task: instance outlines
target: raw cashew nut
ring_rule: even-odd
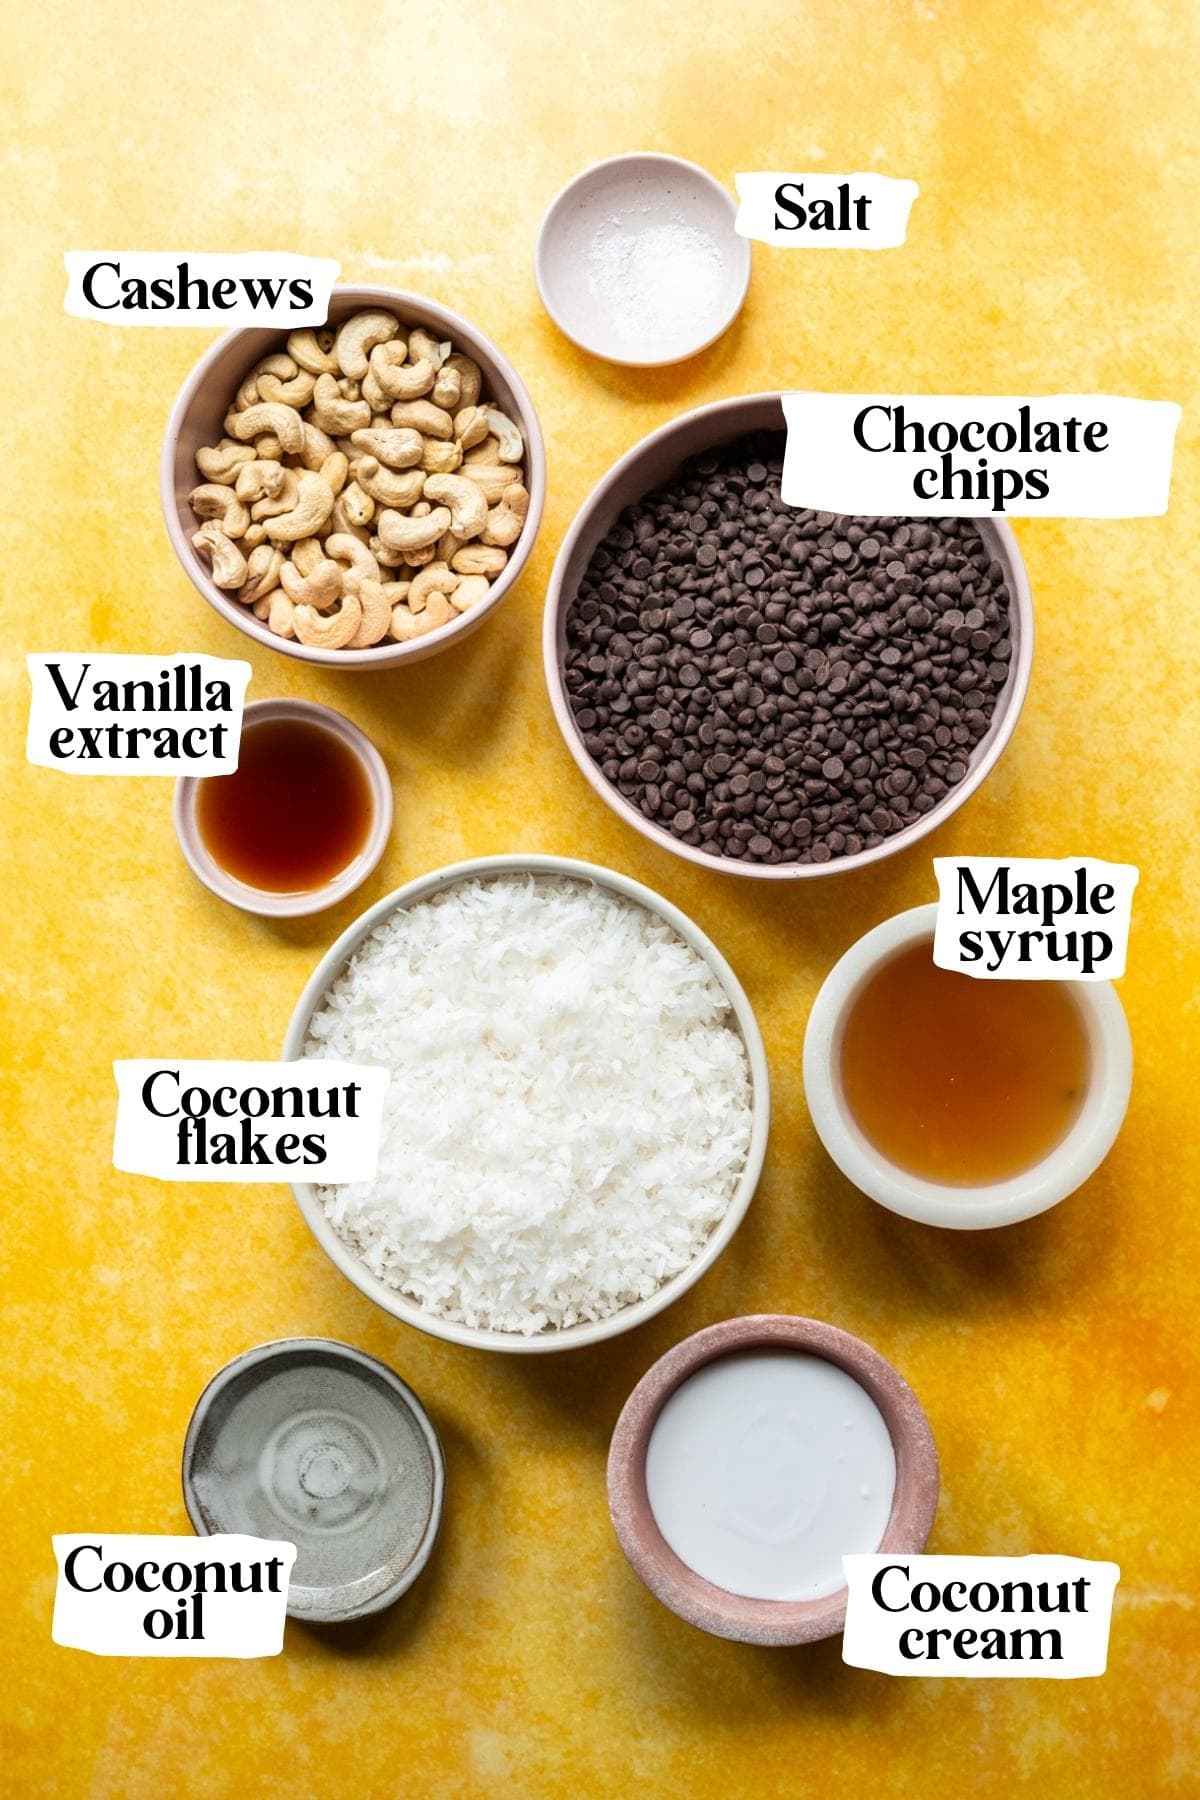
[[[345,454],[339,450],[334,450],[325,461],[318,472],[322,480],[328,485],[335,496],[341,493],[349,476],[349,463]]]
[[[294,623],[296,607],[280,587],[269,596],[267,619],[270,631],[286,639],[291,639],[295,637]]]
[[[399,322],[394,314],[380,309],[367,309],[352,316],[341,325],[337,332],[334,345],[334,353],[341,371],[346,377],[360,382],[367,373],[369,353],[375,346],[396,338],[399,331]]]
[[[400,402],[391,408],[391,419],[395,427],[413,431],[426,438],[449,439],[454,435],[454,423],[451,413],[427,400],[419,399],[414,401]]]
[[[391,343],[375,347],[371,352],[369,368],[373,381],[371,385],[372,394],[381,390],[388,404],[395,401],[407,401],[428,393],[433,386],[438,371],[430,359],[422,359],[409,363],[394,354],[397,346]]]
[[[244,553],[256,548],[266,540],[266,527],[261,521],[252,520],[243,535],[240,543]]]
[[[303,467],[318,473],[324,463],[333,452],[335,447],[332,437],[310,422],[304,421],[304,439],[300,456]]]
[[[453,558],[451,566],[456,572],[466,575],[481,575],[491,578],[497,576],[507,565],[508,558],[505,549],[480,543],[468,543]]]
[[[355,472],[355,481],[359,488],[381,505],[402,510],[409,508],[421,499],[426,477],[420,469],[410,469],[400,472],[384,467],[375,456],[364,455],[357,461]]]
[[[405,603],[396,604],[392,609],[391,622],[391,636],[399,642],[405,642],[427,634],[450,622],[455,615],[450,603],[442,593],[433,593],[424,611],[415,614]]]
[[[450,603],[457,612],[465,612],[485,598],[490,588],[490,583],[486,575],[466,575],[459,578],[457,586],[449,596]]]
[[[279,439],[275,434],[270,432],[259,435],[254,441],[254,453],[259,460],[278,461],[283,457],[284,451]]]
[[[461,477],[478,486],[487,504],[493,506],[499,503],[509,488],[520,481],[522,471],[501,463],[472,463],[468,457],[463,463],[460,471]]]
[[[378,519],[378,534],[386,550],[404,552],[429,550],[452,524],[452,516],[448,508],[440,505],[424,516],[406,515],[390,509],[381,512]]]
[[[368,546],[357,538],[348,534],[333,533],[325,539],[322,549],[324,555],[346,566],[344,584],[348,588],[352,585],[351,576],[358,580],[379,581],[380,573],[376,558]]]
[[[280,571],[283,565],[283,554],[274,547],[264,543],[253,549],[247,561],[247,577],[236,595],[241,604],[252,606],[272,592],[279,584]]]
[[[521,484],[512,484],[504,493],[498,506],[489,512],[482,540],[484,544],[508,547],[516,543],[524,526],[528,511],[530,495]]]
[[[348,400],[343,396],[333,375],[324,373],[316,379],[312,403],[313,423],[335,438],[348,435],[354,430],[368,427],[372,410],[366,400]]]
[[[461,405],[462,381],[461,371],[443,366],[439,371],[431,396],[433,403],[453,413]]]
[[[336,497],[329,521],[330,533],[353,536],[365,547],[371,539],[367,526],[356,523],[349,515],[344,504],[345,489],[342,494]]]
[[[389,425],[388,429],[371,429],[357,430],[350,435],[353,447],[374,457],[380,462],[398,470],[407,469],[419,463],[423,447],[421,433],[416,429],[392,429]]]
[[[458,411],[453,419],[454,434],[461,448],[465,452],[478,445],[488,436],[489,427],[486,409],[478,406],[469,406]]]
[[[234,483],[240,468],[255,457],[252,446],[240,444],[230,437],[223,437],[217,446],[200,448],[196,454],[196,465],[206,482],[227,485]]]
[[[449,564],[453,557],[462,546],[462,542],[451,529],[444,534],[435,547],[435,560]]]
[[[293,509],[299,498],[298,473],[286,468],[283,481],[276,494],[268,493],[251,505],[251,515],[254,520],[264,520],[287,513]]]
[[[478,364],[470,357],[462,353],[455,352],[446,357],[442,365],[442,374],[453,371],[460,375],[460,394],[457,405],[462,408],[473,408],[478,402],[482,387],[482,375]]]
[[[313,536],[328,520],[334,504],[333,492],[319,475],[302,469],[296,476],[298,496],[294,507],[286,513],[273,517],[268,527],[268,536],[277,541],[290,541]]]
[[[226,420],[226,428],[230,435],[244,442],[269,434],[275,436],[284,454],[299,454],[303,444],[303,423],[296,408],[276,402],[260,402],[239,413],[231,413]]]
[[[323,610],[333,605],[343,592],[343,572],[339,563],[330,559],[322,559],[308,576],[302,576],[294,564],[285,560],[280,571],[280,583],[294,604],[311,606]]]
[[[361,384],[361,396],[370,406],[372,414],[371,425],[377,427],[382,419],[386,423],[386,416],[390,403],[389,397],[380,385],[374,370],[369,366]]]
[[[464,477],[450,474],[435,474],[427,477],[425,484],[425,497],[450,509],[450,528],[458,538],[466,540],[478,536],[488,523],[488,509],[486,500],[478,484]]]
[[[365,487],[360,485],[357,478],[350,482],[339,497],[347,520],[353,525],[364,527],[370,524],[375,515],[375,502]]]
[[[333,352],[334,334],[326,329],[318,333],[312,327],[291,332],[287,340],[287,352],[301,368],[316,377],[327,373],[336,375],[339,371],[339,363]]]
[[[431,438],[424,438],[420,468],[429,473],[438,474],[451,473],[459,467],[462,461],[462,453],[460,448],[455,442],[447,442]]]
[[[252,504],[262,499],[275,499],[283,492],[287,472],[279,462],[253,459],[242,465],[237,474],[234,491],[241,502]]]
[[[422,327],[416,327],[409,333],[408,348],[408,356],[413,363],[422,360],[430,361],[436,371],[440,369],[447,359],[451,351],[450,341],[440,341]]]
[[[260,400],[278,399],[282,396],[266,394],[258,384],[265,377],[272,379],[278,384],[281,379],[287,381],[295,378],[300,372],[297,365],[291,357],[281,352],[261,359],[242,382],[235,397],[235,408],[240,411],[245,410]],[[285,398],[285,404],[305,404],[307,400],[296,403]]]
[[[338,610],[324,615],[310,606],[302,605],[294,607],[291,623],[297,640],[307,646],[328,649],[339,649],[347,647],[362,623],[362,606],[357,594],[343,594]]]
[[[417,572],[412,579],[408,597],[408,605],[411,612],[418,613],[424,611],[431,596],[436,592],[450,597],[461,580],[445,563],[434,561]]]
[[[300,370],[287,382],[267,372],[258,377],[258,399],[265,402],[280,403],[299,409],[310,403],[315,385],[315,378],[310,372]]]
[[[189,495],[189,505],[200,520],[219,520],[225,536],[232,539],[242,536],[250,522],[249,511],[233,489],[226,485],[211,483],[196,487]]]
[[[503,463],[520,463],[524,453],[524,442],[519,429],[515,423],[493,406],[487,406],[489,432],[499,441],[499,458]]]
[[[246,578],[247,566],[245,557],[215,522],[208,522],[191,537],[193,546],[208,556],[211,562],[211,573],[214,584],[223,590],[240,589]]]
[[[388,570],[405,567],[407,563],[407,557],[404,551],[389,549],[378,535],[372,535],[369,541],[371,553],[376,559],[380,568]],[[412,552],[413,556],[420,553]]]
[[[328,553],[320,540],[314,537],[296,540],[292,547],[290,560],[302,577],[308,577]]]
[[[361,623],[346,647],[350,649],[368,648],[382,640],[391,628],[392,604],[383,585],[376,581],[363,580],[353,591],[361,604],[362,612]]]

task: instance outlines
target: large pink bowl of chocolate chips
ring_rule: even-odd
[[[781,879],[841,873],[905,849],[944,822],[982,784],[1012,735],[1028,685],[1033,645],[1032,605],[1024,565],[1008,525],[990,520],[836,515],[786,506],[779,497],[785,422],[779,394],[760,394],[700,407],[659,429],[627,453],[593,490],[560,550],[548,590],[543,648],[550,696],[568,748],[596,792],[643,835],[695,863],[742,875]]]

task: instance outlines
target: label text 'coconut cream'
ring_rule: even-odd
[[[708,1363],[682,1383],[666,1402],[652,1430],[646,1454],[646,1484],[651,1511],[666,1542],[692,1571],[730,1593],[769,1600],[812,1600],[837,1592],[843,1586],[842,1555],[876,1550],[887,1528],[895,1486],[895,1455],[886,1423],[867,1391],[852,1376],[823,1357],[785,1350],[735,1352]]]

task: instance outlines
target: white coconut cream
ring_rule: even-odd
[[[861,1384],[835,1364],[819,1356],[786,1350],[734,1352],[702,1366],[669,1397],[655,1422],[647,1448],[646,1479],[650,1508],[666,1542],[692,1571],[732,1594],[770,1600],[812,1600],[834,1593],[843,1587],[842,1555],[877,1550],[891,1513],[896,1471],[892,1441],[882,1414]]]

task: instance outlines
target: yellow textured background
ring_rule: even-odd
[[[765,0],[758,4],[275,4],[27,5],[4,17],[3,453],[5,1098],[3,1505],[3,1790],[69,1796],[714,1794],[1184,1795],[1200,1787],[1198,1639],[1194,943],[1197,591],[1195,573],[1196,53],[1190,4]],[[1034,680],[1019,733],[987,786],[933,842],[860,876],[781,890],[697,870],[641,842],[590,793],[558,738],[542,683],[538,623],[554,551],[593,480],[643,432],[695,402],[769,386],[972,392],[1116,391],[1184,404],[1169,517],[1135,522],[1018,522],[1038,612]],[[765,1180],[740,1236],[699,1288],[646,1328],[596,1352],[528,1361],[470,1354],[389,1322],[326,1264],[284,1187],[158,1185],[111,1169],[115,1056],[272,1057],[309,968],[358,909],[413,875],[467,854],[524,849],[578,854],[629,871],[683,906],[726,950],[759,1012],[773,1066],[775,1121]],[[285,249],[340,258],[343,276],[422,290],[463,312],[503,346],[527,378],[549,442],[550,498],[536,553],[511,600],[468,646],[417,670],[366,677],[304,669],[237,636],[203,605],[175,563],[158,514],[157,458],[168,407],[210,332],[115,329],[63,316],[64,248]],[[676,1620],[640,1589],[612,1539],[602,1491],[606,1442],[624,1396],[655,1356],[697,1326],[741,1311],[811,1312],[864,1335],[899,1364],[929,1409],[944,1467],[936,1552],[1069,1552],[1121,1563],[1108,1675],[1085,1683],[892,1680],[844,1668],[837,1644],[771,1653],[711,1641]],[[836,1176],[813,1138],[798,1078],[803,1025],[820,977],[856,935],[891,912],[934,896],[930,855],[955,851],[1131,859],[1142,867],[1124,997],[1136,1044],[1135,1096],[1124,1133],[1102,1173],[1054,1214],[996,1235],[944,1236],[888,1216]],[[185,1531],[178,1459],[191,1404],[215,1367],[253,1343],[292,1332],[340,1336],[390,1361],[429,1403],[448,1450],[448,1508],[439,1552],[420,1588],[374,1626],[320,1633],[290,1625],[283,1657],[251,1664],[98,1660],[51,1645],[52,1531]],[[395,774],[396,834],[376,878],[334,915],[277,928],[228,910],[195,885],[176,852],[167,781],[70,777],[24,765],[25,650],[249,655],[253,696],[300,693],[340,706],[371,732]],[[874,169],[920,181],[907,248],[880,254],[756,250],[751,296],[738,326],[689,367],[642,375],[599,366],[573,350],[543,317],[531,280],[531,242],[550,195],[589,160],[639,146],[685,154],[730,184],[738,168]]]

